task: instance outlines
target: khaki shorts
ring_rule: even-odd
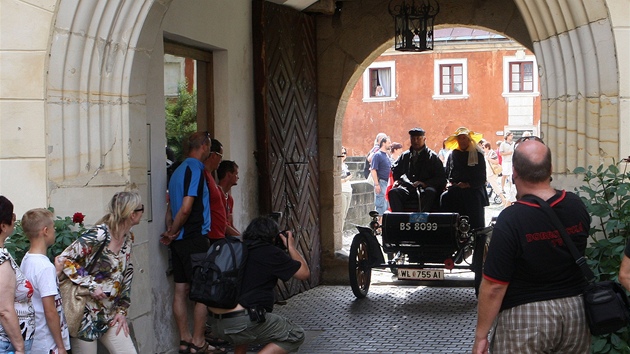
[[[229,342],[237,346],[247,344],[262,344],[273,343],[285,350],[289,352],[293,352],[297,351],[303,342],[305,337],[303,329],[288,319],[272,313],[266,313],[266,321],[262,323],[252,322],[248,315],[223,319],[219,319],[209,316],[209,322],[212,326],[212,332],[220,338]]]

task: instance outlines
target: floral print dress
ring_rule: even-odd
[[[14,304],[17,315],[22,337],[26,341],[32,339],[35,331],[35,312],[31,300],[34,290],[32,284],[28,281],[15,261],[10,255],[6,248],[0,248],[0,265],[8,261],[15,272],[16,278],[15,299]],[[10,342],[10,340],[1,324],[0,325],[0,341]]]
[[[108,247],[111,237],[108,227],[103,224],[89,229],[62,252],[61,256],[66,257],[63,271],[74,283],[92,290],[100,285],[107,297],[98,301],[90,296],[87,300],[85,311],[78,334],[78,338],[84,340],[96,340],[106,333],[109,328],[109,324],[116,314],[120,313],[126,316],[130,303],[130,289],[133,273],[133,266],[130,261],[133,238],[133,233],[127,234],[120,250],[116,255]],[[98,259],[93,259],[104,241],[105,246],[98,255]]]

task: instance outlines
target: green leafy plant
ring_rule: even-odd
[[[197,130],[197,94],[196,89],[189,93],[187,82],[183,82],[178,85],[178,95],[176,99],[167,98],[165,105],[166,123],[166,130],[167,146],[174,152],[175,160],[181,162],[184,158],[183,143],[186,138]]]
[[[85,217],[82,213],[78,212],[72,216],[60,217],[58,215],[54,221],[54,226],[56,233],[55,242],[52,246],[48,248],[47,255],[51,261],[54,261],[54,257],[58,255],[75,240],[86,230],[83,223]],[[5,246],[17,263],[20,264],[24,256],[30,247],[30,243],[23,230],[19,220],[15,222],[15,229],[13,234],[5,241]],[[54,212],[54,208],[47,208],[52,212]]]
[[[585,204],[593,220],[589,233],[591,240],[585,252],[588,263],[598,280],[617,280],[620,265],[624,255],[624,249],[630,235],[630,174],[627,170],[628,166],[628,158],[619,163],[614,163],[606,167],[601,165],[595,169],[591,166],[586,169],[581,167],[574,169],[574,173],[583,175],[585,184],[576,190]],[[600,336],[594,336],[591,351],[595,353],[630,353],[630,332],[628,327],[614,333]]]

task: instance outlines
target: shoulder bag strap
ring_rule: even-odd
[[[573,241],[568,234],[565,228],[560,221],[556,213],[546,201],[534,195],[529,195],[526,197],[533,199],[550,218],[554,225],[560,233],[564,242],[569,249],[577,264],[583,273],[586,280],[590,283],[595,280],[594,274],[587,264],[586,259],[577,249]]]

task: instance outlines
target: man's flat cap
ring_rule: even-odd
[[[410,130],[409,131],[409,135],[412,136],[423,136],[425,135],[425,131],[421,128],[414,128]]]

